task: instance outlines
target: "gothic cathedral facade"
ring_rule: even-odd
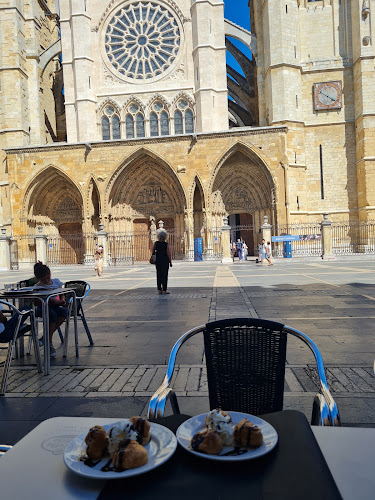
[[[111,236],[145,234],[162,220],[182,254],[191,254],[195,238],[202,238],[204,255],[216,255],[220,229],[226,221],[251,228],[250,254],[257,245],[259,231],[265,215],[274,227],[321,221],[325,212],[333,221],[365,221],[375,218],[375,21],[375,0],[249,0],[250,31],[224,18],[223,0],[4,0],[0,1],[0,149],[0,224],[5,234],[17,238],[42,232],[46,235],[93,234],[103,229]],[[228,51],[237,60],[242,72],[225,63]],[[251,57],[241,52],[236,38],[251,52]]]

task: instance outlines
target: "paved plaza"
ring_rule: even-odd
[[[58,356],[51,361],[51,376],[36,373],[34,356],[27,356],[13,361],[6,397],[0,399],[0,418],[8,431],[0,431],[0,439],[15,442],[42,420],[53,416],[70,415],[118,417],[146,412],[148,400],[162,381],[170,349],[181,334],[193,327],[217,319],[229,317],[258,317],[278,321],[303,331],[315,341],[323,355],[329,384],[340,410],[344,425],[375,426],[374,330],[375,312],[375,260],[347,259],[328,262],[317,260],[276,260],[273,267],[261,267],[250,261],[225,265],[214,263],[175,263],[170,272],[169,286],[170,294],[161,296],[156,293],[155,269],[149,265],[125,268],[107,268],[103,277],[97,278],[89,267],[67,267],[53,268],[52,275],[64,281],[79,278],[89,281],[92,290],[83,304],[95,345],[90,347],[82,325],[79,321],[80,357],[75,357],[72,334],[67,358],[63,358],[58,336],[53,337]],[[187,342],[179,354],[174,386],[178,394],[182,412],[193,415],[209,408],[202,338],[198,335]],[[301,409],[310,418],[313,399],[317,391],[313,355],[300,340],[291,337],[288,342],[285,395],[285,408]],[[14,271],[2,273],[0,286],[17,281],[30,273]],[[4,351],[0,351],[0,361],[4,360]]]

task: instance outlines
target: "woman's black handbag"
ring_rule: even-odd
[[[152,254],[150,258],[150,264],[156,265],[156,254]]]

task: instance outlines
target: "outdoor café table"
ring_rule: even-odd
[[[74,328],[76,343],[76,355],[78,358],[77,331],[78,333],[77,316],[77,307],[76,294],[74,289],[64,288],[59,288],[51,290],[41,289],[29,289],[23,290],[22,288],[18,290],[0,291],[0,299],[7,300],[11,299],[14,300],[24,299],[31,300],[38,299],[41,303],[42,309],[43,329],[44,351],[44,374],[49,376],[50,370],[50,345],[48,331],[49,333],[49,310],[48,306],[50,298],[59,295],[71,295],[73,298],[73,307],[72,312],[74,320]]]
[[[284,411],[262,416],[278,431],[279,443],[274,451],[262,458],[232,465],[211,462],[203,458],[195,457],[178,447],[173,457],[159,468],[141,476],[113,481],[88,480],[69,471],[63,461],[63,453],[70,441],[79,434],[86,433],[92,425],[116,422],[121,418],[99,418],[59,417],[46,420],[28,434],[0,459],[0,496],[2,500],[25,498],[44,500],[59,500],[134,499],[138,500],[149,499],[208,500],[255,499],[291,500],[320,499],[334,500],[341,497],[331,476],[331,471],[344,500],[368,500],[372,498],[375,487],[373,468],[375,461],[375,451],[374,447],[375,429],[365,428],[314,428],[316,440],[304,415],[296,411]],[[174,431],[187,416],[165,417],[161,422]],[[321,448],[328,463],[328,468],[321,452]]]

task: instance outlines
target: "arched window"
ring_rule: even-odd
[[[110,126],[109,119],[107,116],[103,116],[101,121],[102,129],[102,139],[105,140],[110,140]]]
[[[156,100],[152,105],[151,109],[150,120],[150,136],[162,136],[169,135],[169,116],[167,106],[160,100]]]
[[[159,134],[158,116],[157,115],[155,112],[152,112],[150,116],[150,135],[153,136],[158,136]]]
[[[120,119],[118,115],[115,111],[115,108],[111,105],[107,105],[104,109],[102,119],[101,117],[102,140],[121,139],[121,130]]]
[[[115,114],[112,118],[112,138],[116,140],[117,139],[121,139],[120,120],[118,116],[116,115]]]
[[[183,117],[181,111],[177,110],[174,115],[174,122],[175,134],[183,134]]]
[[[126,129],[126,134],[127,138],[141,138],[145,137],[144,116],[140,106],[138,103],[133,102],[129,105],[127,109],[127,113],[125,121]]]
[[[189,109],[188,108],[185,112],[185,133],[193,133],[194,131],[194,125],[193,112]]]
[[[181,99],[177,105],[177,109],[174,115],[174,124],[175,134],[189,134],[194,133],[194,117],[193,112],[187,100]]]
[[[127,113],[125,122],[126,128],[126,137],[129,138],[134,138],[134,120],[132,115],[128,114]]]
[[[164,111],[163,111],[160,116],[160,128],[161,134],[162,136],[169,135],[169,121],[168,114]]]
[[[143,114],[139,113],[138,113],[136,117],[136,127],[137,137],[141,137],[139,138],[145,137],[144,121],[144,117]]]

